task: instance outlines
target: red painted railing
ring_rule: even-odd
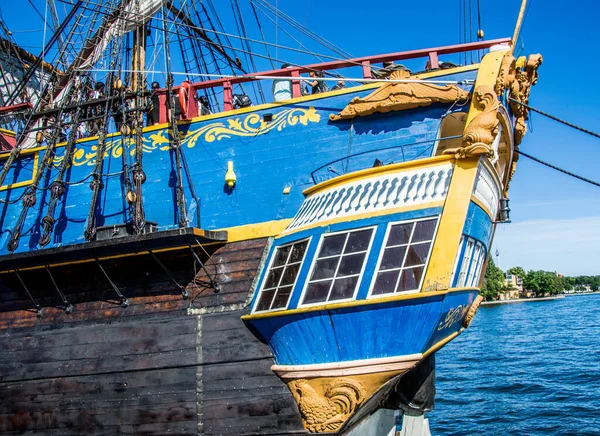
[[[388,61],[397,61],[421,58],[428,58],[429,68],[434,69],[439,67],[438,56],[487,49],[495,45],[512,43],[510,38],[503,38],[493,40],[439,47],[377,55],[344,60],[339,60],[303,66],[293,66],[286,68],[254,73],[233,77],[228,77],[192,83],[189,95],[195,97],[197,90],[219,87],[223,87],[223,107],[225,111],[233,110],[233,85],[253,81],[262,80],[269,77],[296,77],[300,79],[300,75],[312,71],[320,71],[358,67],[362,67],[362,77],[368,79],[372,78],[371,65]],[[167,89],[158,90],[161,108],[159,118],[161,123],[167,122],[166,97]],[[187,110],[187,118],[192,118],[200,112],[195,98],[190,98]],[[292,97],[298,97],[302,94],[300,80],[292,80]],[[0,108],[0,114],[7,113],[23,108],[23,104],[9,107]],[[175,86],[173,90],[178,93],[180,86]]]
[[[348,68],[358,66],[362,67],[363,78],[372,78],[371,65],[388,61],[397,61],[428,57],[430,69],[435,69],[439,67],[438,56],[487,49],[495,45],[511,43],[511,38],[502,38],[493,40],[415,50],[377,55],[344,60],[339,60],[303,66],[293,66],[286,68],[248,74],[246,75],[196,82],[192,84],[194,91],[217,87],[223,87],[224,95],[224,111],[232,110],[232,86],[236,84],[259,80],[256,76],[267,77],[276,77],[280,76],[293,77],[300,77],[300,74],[312,71],[319,71]],[[293,80],[292,85],[293,97],[300,97],[300,81]],[[174,87],[174,92],[178,92],[179,87]]]

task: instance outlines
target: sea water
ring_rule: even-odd
[[[470,327],[436,355],[436,399],[435,410],[428,414],[432,435],[600,435],[600,295],[578,295],[550,301],[515,303],[481,307]]]

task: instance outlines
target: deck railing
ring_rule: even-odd
[[[428,58],[430,70],[439,68],[439,56],[443,55],[468,52],[477,50],[488,49],[492,46],[511,43],[511,38],[501,38],[492,40],[438,47],[369,56],[343,60],[339,60],[301,66],[291,66],[286,68],[254,73],[239,76],[222,78],[192,83],[190,95],[194,95],[198,90],[222,87],[223,94],[223,104],[224,112],[233,109],[233,85],[260,80],[270,77],[298,77],[298,80],[292,80],[292,97],[299,97],[301,93],[300,75],[314,71],[323,71],[361,66],[363,78],[368,79],[373,78],[372,71],[372,66],[377,63],[423,58]],[[186,114],[188,119],[198,115],[198,108],[190,100],[190,107]],[[161,114],[161,122],[166,122],[166,112]],[[174,92],[178,92],[180,86],[173,87]],[[161,93],[166,93],[166,89],[161,89]]]

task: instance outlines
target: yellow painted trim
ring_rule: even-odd
[[[280,220],[277,220],[259,223],[244,225],[221,229],[220,230],[228,232],[228,243],[254,239],[279,235],[291,223],[292,219],[284,219]]]
[[[363,179],[369,178],[383,174],[392,173],[409,168],[427,168],[432,166],[436,166],[442,163],[454,161],[454,157],[450,155],[443,155],[427,158],[408,161],[395,164],[369,168],[342,175],[325,181],[304,190],[303,193],[306,197],[319,191],[341,185],[351,181],[357,181]]]
[[[31,185],[37,174],[39,167],[39,153],[35,153],[34,158],[33,164],[32,175],[30,179],[28,180],[12,184],[0,186],[0,191],[5,191],[9,189],[13,189],[17,188]]]
[[[456,255],[469,206],[472,191],[476,180],[479,157],[463,159],[457,160],[454,169],[434,243],[423,283],[425,289],[443,289],[449,287]]]
[[[276,108],[293,104],[327,98],[334,96],[354,93],[377,88],[386,83],[370,83],[370,84],[351,87],[325,93],[300,97],[281,102],[277,102],[267,103],[250,107],[196,117],[189,120],[178,121],[178,126],[182,126],[201,121],[205,121],[223,118],[272,108]],[[469,65],[450,69],[432,71],[414,75],[409,77],[409,79],[425,79],[454,74],[478,69],[480,64]],[[143,133],[156,131],[170,128],[170,123],[163,123],[158,125],[144,127],[142,130]],[[21,150],[20,155],[27,154],[46,149],[46,146]],[[80,139],[76,141],[77,144],[97,140],[98,136],[93,136]],[[121,132],[114,132],[106,136],[107,140],[116,136],[120,136]],[[56,145],[56,148],[65,147],[66,141]]]
[[[228,241],[220,241],[203,244],[203,246],[207,246],[216,245],[266,237],[273,236],[281,232],[281,230],[288,226],[292,219],[283,219],[285,220],[271,221],[266,222],[220,229],[216,231],[228,231]],[[138,252],[109,256],[99,257],[98,260],[110,260],[145,255],[149,254],[146,252]],[[49,264],[48,267],[55,267],[79,264],[94,262],[94,259],[85,259],[83,260]],[[188,249],[188,245],[153,250],[154,253],[160,253]],[[26,271],[44,268],[44,266],[31,267],[19,269],[19,271]],[[8,271],[0,271],[0,274],[12,273],[12,269]],[[198,237],[204,234],[198,233]]]
[[[458,331],[453,333],[435,344],[426,351],[423,354],[423,359],[430,355],[430,354],[434,353],[440,349],[455,338],[465,330],[465,328],[461,327]]]
[[[476,196],[472,195],[471,197],[471,201],[481,208],[488,216],[493,222],[496,219],[492,217],[492,213],[491,212],[487,207],[487,206],[482,203]]]
[[[485,55],[481,62],[474,88],[475,90],[481,86],[489,86],[493,88],[495,84],[501,68],[502,61],[507,51],[502,50],[500,51],[491,52]],[[477,105],[478,103],[472,98],[469,111],[465,125],[466,127],[482,110]]]
[[[472,193],[477,173],[477,167],[480,160],[477,156],[473,158],[457,160],[447,196],[430,259],[429,264],[425,273],[424,284],[425,289],[447,288],[450,284],[454,264]],[[481,86],[494,87],[506,52],[502,50],[485,54],[479,67],[475,85],[475,89]],[[476,102],[472,99],[466,123],[467,126],[482,110],[476,106]]]
[[[427,203],[422,203],[415,205],[404,206],[393,208],[380,210],[371,212],[367,212],[355,215],[341,217],[319,222],[306,226],[295,228],[291,231],[283,233],[276,238],[286,237],[292,234],[319,227],[322,227],[341,222],[348,222],[362,219],[394,214],[435,207],[441,207],[445,204],[443,200]]]
[[[376,305],[405,300],[415,300],[419,299],[446,295],[452,293],[468,291],[480,291],[476,288],[465,288],[453,288],[442,291],[435,291],[398,295],[387,297],[364,300],[353,301],[341,303],[333,303],[289,310],[283,310],[271,312],[247,315],[240,317],[244,320],[250,320],[267,318],[313,312],[318,311],[339,309],[353,307]]]
[[[16,133],[14,131],[6,129],[0,128],[0,133],[13,137],[17,136],[16,135]]]

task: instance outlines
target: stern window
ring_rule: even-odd
[[[438,219],[437,218],[410,222],[404,222],[392,225],[389,229],[384,249],[380,258],[377,272],[371,295],[377,295],[390,294],[407,291],[414,291],[419,289],[430,252],[432,242]]]
[[[308,240],[303,240],[296,243],[278,247],[274,253],[272,262],[265,279],[262,291],[255,310],[262,311],[286,308],[300,269],[308,244]]]
[[[313,265],[310,277],[304,296],[302,304],[311,304],[350,299],[354,297],[365,262],[373,234],[373,228],[367,228],[344,233],[331,234],[323,237],[317,257]]]

